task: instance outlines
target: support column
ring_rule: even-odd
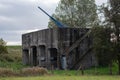
[[[50,70],[52,69],[50,58],[50,51],[47,47],[46,53],[47,51],[47,69],[51,69]]]
[[[31,46],[30,49],[30,65],[33,66],[33,51]]]

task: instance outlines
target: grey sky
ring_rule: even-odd
[[[2,38],[6,41],[8,45],[16,45],[21,44],[21,34],[33,31],[40,29],[48,28],[47,27],[49,19],[48,17],[37,8],[39,6],[43,8],[45,10],[51,15],[51,14],[55,12],[54,11],[59,1],[60,0],[0,0],[0,38]],[[100,4],[107,1],[105,0],[96,0],[97,5],[98,4]]]

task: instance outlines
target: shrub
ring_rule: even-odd
[[[16,73],[11,69],[5,68],[4,68],[0,68],[0,76],[3,77],[16,76],[18,74]]]
[[[0,54],[4,54],[8,53],[6,46],[4,46],[0,45]]]
[[[13,62],[15,61],[14,57],[9,55],[10,54],[0,54],[1,58],[0,56],[0,61],[4,61]]]
[[[8,53],[6,46],[6,42],[1,38],[0,39],[0,54],[3,54]]]
[[[34,67],[30,68],[23,68],[21,72],[23,75],[24,76],[36,76],[48,74],[48,71],[44,68],[37,67]]]

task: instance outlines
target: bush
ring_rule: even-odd
[[[6,46],[6,42],[1,38],[0,39],[0,54],[8,53]]]
[[[0,75],[1,77],[5,77],[16,76],[18,74],[16,73],[11,69],[5,68],[0,68]]]
[[[20,72],[18,69],[17,73],[15,70],[7,68],[0,68],[0,77],[5,77],[18,76],[38,76],[47,75],[48,73],[48,71],[44,68],[36,67],[32,67],[34,68],[23,68]]]
[[[0,54],[4,54],[8,53],[6,46],[4,46],[0,45]]]
[[[15,61],[14,57],[9,55],[10,54],[0,54],[1,58],[0,56],[0,61],[4,61],[13,62]]]
[[[31,68],[25,68],[21,70],[21,72],[23,75],[24,76],[38,76],[48,74],[48,71],[44,68],[37,67],[33,67]]]

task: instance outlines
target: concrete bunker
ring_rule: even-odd
[[[81,37],[82,39],[87,32],[88,34],[89,29],[83,28],[55,28],[53,29],[48,29],[40,30],[38,31],[25,34],[22,35],[22,43],[23,59],[23,63],[27,65],[36,66],[44,67],[48,69],[53,69],[51,68],[58,69],[80,69],[78,68],[82,65],[85,67],[83,68],[88,68],[96,65],[97,63],[97,61],[94,54],[93,54],[91,46],[92,46],[92,38],[90,35],[86,35],[86,37],[85,38],[81,40]],[[92,60],[91,58],[92,55]],[[30,37],[27,37],[28,36]]]

